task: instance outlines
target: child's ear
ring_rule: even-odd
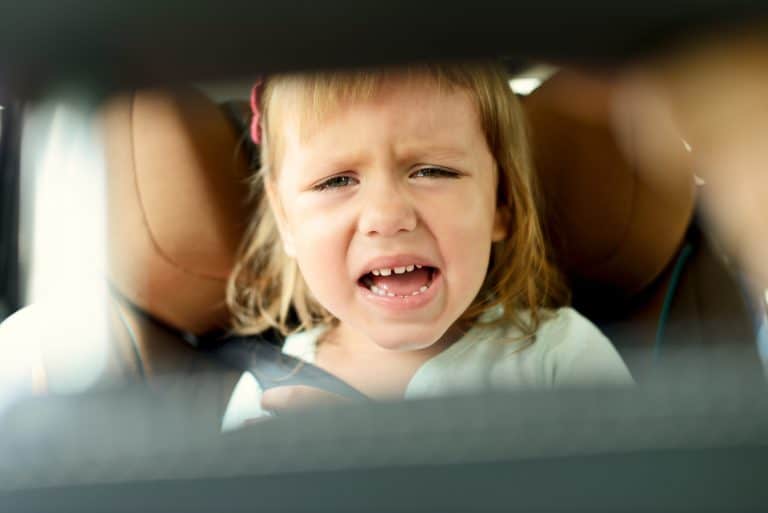
[[[507,238],[509,229],[511,216],[508,208],[502,207],[497,207],[494,217],[492,231],[492,242],[498,242]]]
[[[283,244],[284,250],[289,257],[295,258],[295,248],[293,236],[288,226],[287,220],[274,183],[273,181],[268,178],[265,181],[265,188],[270,207],[274,215],[281,240]]]

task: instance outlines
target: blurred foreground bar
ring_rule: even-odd
[[[19,404],[0,418],[0,503],[4,512],[179,511],[189,512],[236,511],[549,511],[758,511],[768,503],[768,489],[761,478],[768,472],[768,399],[764,383],[739,375],[737,367],[696,377],[692,364],[670,383],[660,379],[654,386],[630,389],[508,393],[325,409],[271,419],[234,433],[219,434],[216,376],[199,376],[107,393],[65,398],[40,399]]]
[[[406,60],[500,56],[516,61],[556,60],[560,61],[622,59],[693,31],[764,19],[768,13],[768,3],[752,0],[648,0],[627,2],[546,0],[523,2],[474,1],[469,9],[466,4],[433,0],[373,2],[346,0],[311,2],[295,0],[158,2],[147,0],[134,0],[128,3],[115,0],[42,0],[4,5],[0,10],[0,76],[25,89],[54,80],[89,80],[112,85],[143,85],[173,81],[219,79],[287,69],[384,64]]]

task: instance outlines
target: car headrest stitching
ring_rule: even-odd
[[[131,163],[134,181],[142,222],[153,247],[158,256],[168,264],[180,271],[200,279],[220,282],[224,280],[219,276],[204,273],[182,266],[169,256],[161,247],[153,231],[146,211],[144,199],[140,183],[139,170],[137,164],[136,148],[134,135],[135,129],[134,119],[136,95],[134,93],[131,97],[130,110],[130,127]]]
[[[635,209],[635,204],[637,200],[638,187],[637,186],[637,175],[633,165],[633,170],[631,184],[630,202],[628,212],[629,212],[624,221],[621,233],[617,238],[616,242],[612,249],[606,253],[603,257],[595,261],[593,265],[598,266],[605,265],[609,263],[618,256],[625,245],[629,236],[631,226],[636,214]]]

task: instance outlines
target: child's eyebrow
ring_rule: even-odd
[[[461,146],[453,144],[449,145],[410,145],[399,149],[398,154],[398,160],[412,160],[426,157],[435,158],[443,158],[451,160],[460,160],[466,157],[467,153],[466,149]]]
[[[396,148],[395,153],[395,160],[399,163],[408,163],[425,159],[433,159],[454,161],[463,160],[467,157],[467,150],[456,145],[409,145]],[[327,156],[320,167],[325,170],[354,169],[364,164],[368,161],[369,157],[365,152],[349,153],[343,151]]]
[[[325,170],[338,170],[355,169],[366,162],[365,154],[354,154],[338,153],[340,154],[331,155],[324,159],[320,167]]]

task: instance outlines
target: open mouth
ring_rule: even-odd
[[[374,294],[379,296],[398,297],[403,298],[417,296],[428,291],[439,272],[438,268],[417,264],[399,267],[375,269],[362,276],[358,281],[359,285],[368,289]]]

